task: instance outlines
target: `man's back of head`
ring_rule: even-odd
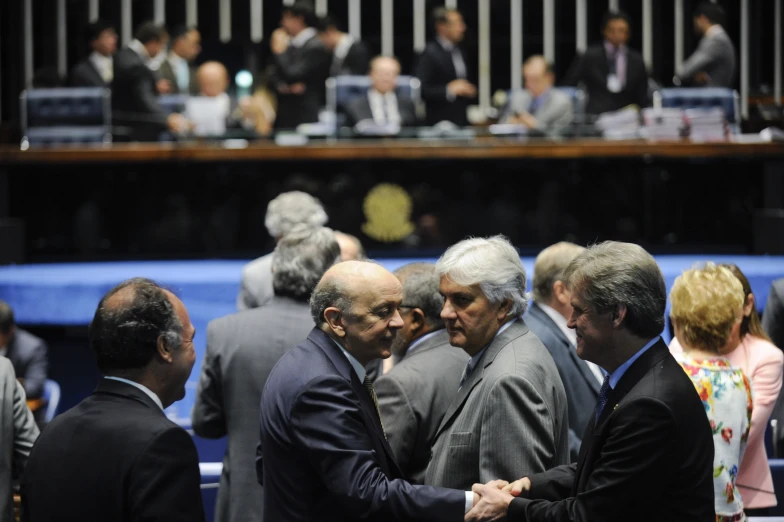
[[[340,248],[333,231],[325,227],[310,228],[306,226],[300,226],[291,231],[278,242],[274,253],[272,266],[273,276],[273,284],[275,295],[291,298],[300,301],[307,302],[317,284],[324,274],[332,265],[340,260]]]
[[[554,287],[557,281],[563,282],[563,273],[566,268],[585,248],[569,242],[560,242],[546,248],[540,252],[535,261],[532,284],[534,301],[539,304],[544,304],[558,309],[557,305]]]
[[[291,191],[282,193],[269,202],[266,213],[265,222],[269,235],[278,240],[284,236],[298,225],[305,225],[312,228],[325,225],[328,220],[327,214],[318,199],[302,191]]]

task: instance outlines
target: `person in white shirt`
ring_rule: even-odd
[[[400,64],[394,57],[380,56],[372,60],[370,71],[371,86],[366,96],[360,96],[352,100],[345,106],[346,124],[352,127],[365,120],[372,120],[375,125],[395,125],[401,127],[408,127],[417,125],[417,118],[415,105],[411,99],[396,93],[397,82],[400,71]]]
[[[676,85],[687,84],[698,86],[727,87],[732,87],[734,83],[736,64],[736,58],[734,45],[723,28],[724,11],[720,6],[711,2],[701,2],[694,13],[694,29],[702,38],[696,50],[680,67],[673,81]]]
[[[196,78],[196,73],[191,64],[201,52],[201,34],[196,28],[182,26],[172,31],[170,50],[160,65],[158,72],[160,78],[168,82],[168,93],[175,94],[198,94],[199,88]]]
[[[113,25],[106,21],[98,20],[88,25],[86,32],[87,40],[92,51],[88,57],[80,62],[72,69],[69,84],[74,87],[106,87],[112,82],[114,73],[113,62],[113,56],[117,49],[117,34]]]

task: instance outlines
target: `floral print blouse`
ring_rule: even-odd
[[[714,464],[714,489],[716,518],[717,522],[746,520],[743,512],[744,506],[736,485],[738,470],[745,451],[751,423],[752,405],[752,392],[750,382],[740,369],[733,368],[726,358],[719,356],[709,359],[693,359],[684,354],[678,354],[676,358],[693,382],[702,401],[712,429],[715,449]]]

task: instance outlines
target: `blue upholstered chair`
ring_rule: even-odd
[[[25,149],[31,146],[97,143],[111,143],[111,93],[109,89],[101,88],[52,88],[50,89],[29,89],[22,92],[20,99],[22,138],[21,147]]]

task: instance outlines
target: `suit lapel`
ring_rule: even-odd
[[[87,60],[88,69],[93,76],[93,79],[100,83],[102,85],[107,85],[100,73],[91,60]]]
[[[386,453],[387,461],[393,469],[391,470],[398,478],[403,476],[384,434],[379,417],[374,404],[363,384],[359,380],[349,361],[329,336],[318,328],[314,328],[308,336],[308,340],[322,350],[342,376],[348,380],[358,399],[369,431],[373,433],[380,442]]]

